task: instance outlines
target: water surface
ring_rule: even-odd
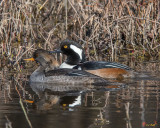
[[[149,76],[140,78],[125,80],[123,82],[126,86],[121,87],[117,88],[111,87],[105,90],[90,90],[84,91],[85,89],[77,87],[74,92],[70,87],[65,92],[61,86],[62,91],[58,91],[54,88],[49,85],[30,85],[28,82],[28,75],[31,73],[10,73],[9,71],[2,69],[0,73],[1,88],[0,93],[0,127],[3,128],[27,128],[29,127],[40,128],[104,128],[160,128],[160,84],[159,63],[149,63],[137,68],[140,72]]]

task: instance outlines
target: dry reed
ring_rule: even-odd
[[[31,50],[33,50],[39,47],[51,50],[58,46],[59,42],[64,39],[67,38],[74,40],[82,44],[85,48],[87,57],[91,60],[107,60],[109,55],[111,61],[115,61],[120,56],[132,55],[138,59],[143,59],[146,55],[148,58],[157,59],[160,54],[160,0],[132,0],[128,1],[124,0],[105,0],[107,1],[99,0],[88,0],[84,1],[78,0],[62,0],[64,1],[56,0],[55,1],[49,0],[23,0],[21,1],[17,0],[11,1],[13,0],[2,0],[0,3],[0,43],[1,41],[0,50],[0,54],[2,55],[2,59],[5,55],[11,61],[16,61],[16,64],[22,58],[22,54],[26,53],[31,54]]]

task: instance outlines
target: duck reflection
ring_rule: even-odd
[[[33,91],[38,95],[38,99],[35,100],[35,103],[36,109],[41,110],[49,110],[54,108],[55,107],[59,107],[65,109],[69,109],[69,107],[73,107],[79,105],[81,105],[81,97],[82,93],[85,93],[87,89],[83,86],[70,86],[58,85],[48,84],[38,83],[40,84],[35,83],[31,83],[30,85]]]
[[[30,85],[33,91],[37,94],[38,98],[36,99],[35,100],[35,105],[36,109],[41,110],[49,110],[54,108],[54,107],[62,109],[60,108],[62,108],[66,110],[73,111],[74,107],[82,105],[82,101],[84,101],[84,106],[86,106],[86,100],[83,100],[87,94],[96,91],[96,92],[99,91],[111,91],[117,89],[119,89],[119,85],[116,86],[116,85],[107,86],[107,88],[89,88],[86,86],[79,85],[75,86],[76,85],[72,86],[72,85],[69,86],[57,84],[56,85],[50,84],[39,83],[35,83],[31,82]],[[93,85],[88,85],[91,86]]]

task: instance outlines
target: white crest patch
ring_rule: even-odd
[[[81,60],[82,60],[82,49],[79,48],[73,45],[70,45],[70,47],[73,51],[79,55]]]
[[[71,69],[77,65],[70,65],[64,62],[64,63],[61,64],[59,68],[67,68]]]

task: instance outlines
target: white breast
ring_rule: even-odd
[[[70,65],[64,62],[64,64],[63,62],[60,66],[60,68],[67,68],[71,69],[77,65]]]

